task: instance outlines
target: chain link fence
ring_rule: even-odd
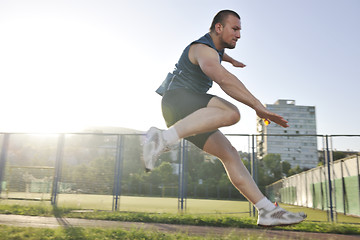
[[[48,135],[17,133],[1,133],[0,138],[1,153],[0,158],[0,198],[5,199],[49,201],[54,205],[63,205],[82,208],[120,210],[120,196],[138,196],[178,198],[178,210],[186,210],[188,198],[235,200],[246,200],[231,184],[220,161],[206,154],[186,141],[182,141],[175,150],[161,155],[157,167],[149,174],[145,174],[141,155],[143,134],[81,133],[55,134]],[[302,206],[321,209],[329,212],[329,220],[333,219],[330,215],[338,212],[359,216],[360,201],[359,155],[334,162],[334,153],[340,142],[345,142],[356,152],[360,151],[360,135],[344,136],[315,135],[322,144],[319,156],[321,166],[279,181],[266,187],[267,196],[272,200]],[[261,188],[261,160],[257,152],[256,139],[261,135],[227,134],[233,140],[241,140],[242,147],[249,151],[239,153],[248,169]],[[249,213],[255,215],[255,208],[249,209]],[[296,159],[291,154],[290,159]]]

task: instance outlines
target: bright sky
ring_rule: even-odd
[[[120,1],[112,0],[72,0],[56,1],[0,0],[0,104],[1,108],[0,131],[25,131],[46,132],[75,131],[87,126],[115,126],[145,130],[154,125],[165,129],[160,106],[161,98],[154,91],[174,66],[185,46],[207,32],[213,17],[220,9],[232,9],[240,14],[242,25],[242,36],[236,48],[226,53],[248,65],[243,69],[235,69],[224,62],[224,66],[237,76],[261,102],[272,104],[278,99],[295,99],[297,105],[316,106],[318,134],[360,134],[359,118],[360,32],[360,1],[356,0],[271,0],[196,1],[142,0]],[[210,92],[225,98],[236,104],[242,113],[242,120],[235,126],[223,129],[224,133],[256,133],[256,117],[253,110],[228,98],[216,85]]]

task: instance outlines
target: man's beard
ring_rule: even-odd
[[[229,44],[225,42],[224,41],[224,46],[223,44],[224,48],[230,49],[234,49],[236,46],[236,44],[231,45],[233,44]]]
[[[236,41],[235,44],[231,44],[224,41],[222,37],[221,39],[221,45],[225,48],[230,49],[234,49],[236,46]]]

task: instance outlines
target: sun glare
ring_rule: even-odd
[[[1,132],[18,133],[38,133],[42,134],[59,133],[72,133],[79,132],[85,129],[87,126],[75,123],[49,120],[50,121],[40,121],[39,119],[35,119],[31,120],[27,119],[28,120],[18,120],[11,122],[2,122],[2,125],[0,129]]]
[[[2,55],[0,59],[1,70],[0,75],[2,91],[0,98],[2,104],[0,124],[0,131],[7,132],[27,132],[46,133],[69,132],[79,131],[90,124],[101,122],[98,118],[105,117],[95,113],[108,105],[109,94],[116,90],[110,86],[108,92],[99,90],[100,86],[115,82],[118,77],[119,55],[119,39],[101,27],[97,27],[77,19],[59,19],[49,16],[47,18],[32,16],[25,19],[13,18],[0,28],[4,38],[0,40],[0,51]]]

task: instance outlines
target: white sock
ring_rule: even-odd
[[[174,127],[170,127],[169,129],[163,131],[162,134],[165,141],[167,145],[172,145],[176,143],[180,140],[180,139],[175,128]]]
[[[255,206],[257,209],[258,210],[263,209],[267,211],[271,211],[276,208],[275,204],[270,201],[270,200],[265,197],[259,201],[255,204]]]

